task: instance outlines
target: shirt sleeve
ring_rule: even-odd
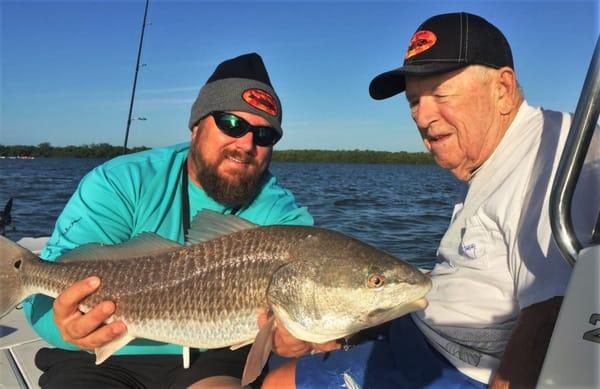
[[[276,178],[271,175],[250,208],[247,209],[244,216],[255,223],[262,225],[279,225],[283,224],[290,225],[313,225],[314,221],[307,208],[298,205],[293,194],[279,185]]]
[[[133,205],[129,193],[125,193],[117,184],[120,180],[109,176],[104,166],[100,166],[89,173],[84,177],[57,220],[54,230],[48,242],[41,255],[43,259],[54,261],[62,254],[85,243],[96,242],[113,244],[125,241],[130,238],[133,215]],[[63,340],[53,320],[53,311],[52,306],[54,299],[43,295],[35,295],[24,301],[23,305],[26,318],[38,334],[49,343],[60,348],[73,350],[78,348]]]
[[[274,203],[269,216],[274,218],[274,222],[268,224],[306,225],[310,226],[314,225],[314,220],[308,211],[307,207],[301,207],[296,203],[293,195],[288,192],[288,195],[284,196]]]

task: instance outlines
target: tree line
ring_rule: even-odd
[[[339,163],[379,163],[402,164],[433,164],[433,158],[429,153],[421,152],[396,152],[361,150],[274,150],[273,155],[273,161],[280,162],[316,162]],[[30,145],[0,145],[0,157],[66,157],[89,158],[112,158],[120,155],[124,152],[122,146],[114,146],[106,143],[59,147],[53,146],[47,141],[36,146]],[[146,147],[140,147],[128,148],[128,153],[131,153],[150,149]]]
[[[364,150],[359,150],[286,150],[273,152],[273,160],[279,162],[318,162],[341,163],[378,163],[401,164],[430,164],[434,162],[433,158],[429,153],[421,152],[404,152],[406,151],[395,152]]]
[[[36,146],[30,145],[4,145],[0,144],[0,156],[9,157],[7,156],[26,157],[66,157],[89,158],[112,158],[123,154],[123,146],[114,146],[107,143],[92,144],[88,144],[77,146],[72,145],[61,147],[52,146],[49,142],[44,142]],[[150,149],[143,146],[141,147],[128,148],[128,153],[131,153]]]

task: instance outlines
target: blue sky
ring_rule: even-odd
[[[410,37],[420,23],[434,14],[463,11],[479,14],[500,28],[511,42],[517,75],[530,104],[551,109],[574,111],[598,33],[599,1],[424,1],[398,1],[378,2],[352,1],[218,2],[151,0],[145,34],[141,69],[138,80],[134,117],[146,117],[146,121],[133,121],[128,145],[154,147],[189,140],[187,125],[190,107],[201,87],[220,61],[254,50],[262,55],[269,71],[271,80],[283,103],[283,138],[277,149],[354,149],[423,151],[424,147],[410,118],[404,94],[382,101],[373,101],[368,94],[368,84],[375,75],[400,66]],[[24,1],[0,0],[1,28],[1,97],[0,144],[38,144],[46,141],[56,146],[102,143],[122,145],[127,117],[144,4],[144,0],[118,1]]]

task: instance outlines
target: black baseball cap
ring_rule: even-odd
[[[420,25],[411,38],[402,67],[380,74],[371,81],[369,88],[369,92],[372,98],[379,100],[393,96],[405,90],[405,75],[422,76],[445,73],[475,64],[496,68],[507,66],[514,69],[511,50],[507,40],[500,30],[480,16],[461,12],[433,16]]]

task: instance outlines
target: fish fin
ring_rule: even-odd
[[[115,352],[136,338],[127,332],[124,333],[124,334],[101,347],[95,349],[96,359],[95,364],[98,365],[102,363],[107,359]]]
[[[265,325],[260,329],[248,354],[242,377],[242,386],[246,386],[255,380],[261,373],[269,357],[272,348],[273,336],[273,332],[275,325],[275,316],[271,316]]]
[[[29,295],[27,287],[23,282],[22,269],[25,263],[37,262],[41,261],[38,257],[26,249],[6,238],[0,236],[0,318],[7,314],[24,299]]]
[[[226,215],[213,211],[204,209],[197,213],[193,219],[186,239],[186,244],[195,244],[204,242],[215,239],[221,236],[228,235],[235,232],[256,228],[259,226],[234,215]]]
[[[230,346],[230,350],[232,350],[233,351],[243,347],[250,344],[254,342],[254,339],[252,339],[236,344]]]
[[[157,255],[184,247],[177,242],[163,238],[153,233],[145,232],[124,243],[114,245],[97,243],[90,243],[82,245],[59,257],[57,260],[62,261],[99,260],[118,260],[122,259],[153,255]]]

